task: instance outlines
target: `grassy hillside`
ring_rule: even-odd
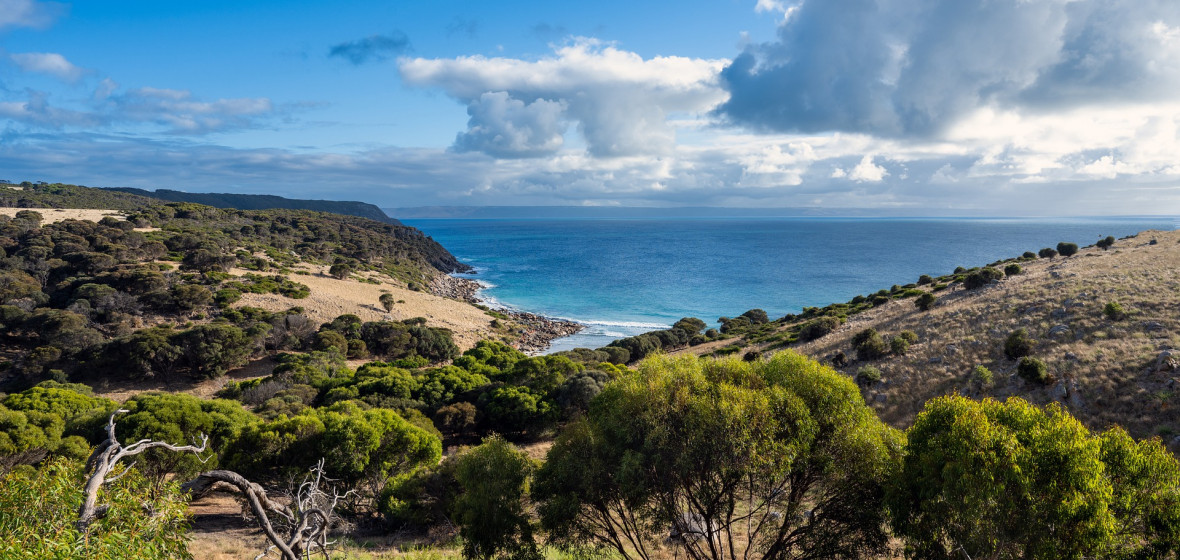
[[[839,371],[859,379],[864,396],[887,422],[899,427],[909,426],[924,404],[933,397],[954,393],[975,397],[1023,397],[1037,404],[1058,401],[1093,429],[1119,424],[1137,436],[1162,435],[1167,442],[1180,433],[1180,395],[1175,378],[1180,376],[1180,277],[1180,232],[1148,232],[1116,241],[1108,250],[1087,246],[1071,257],[1017,258],[994,264],[997,271],[1015,264],[1021,271],[1010,276],[996,272],[997,279],[973,290],[965,287],[970,270],[907,286],[895,286],[872,295],[763,324],[741,325],[725,337],[682,350],[699,354],[756,354],[789,347],[836,366]],[[1018,374],[1019,361],[1005,355],[1005,341],[1017,329],[1024,329],[1031,341],[1030,355],[1044,362],[1048,377],[1043,381],[1028,380]],[[887,346],[901,332],[910,331],[918,338],[901,353],[885,347],[885,355],[870,359],[871,351],[858,353],[853,337],[869,328],[875,330]],[[803,329],[831,316],[841,323],[833,332],[807,342]],[[931,293],[938,299],[927,312],[915,305],[922,293]]]

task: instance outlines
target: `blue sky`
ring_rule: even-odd
[[[1172,0],[784,0],[533,2],[94,1],[70,3],[0,0],[0,179],[366,200],[385,207],[443,205],[814,206],[1033,214],[1178,214],[1180,205],[1180,5]]]

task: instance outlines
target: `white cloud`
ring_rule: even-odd
[[[554,55],[533,61],[517,59],[474,56],[445,59],[404,58],[399,61],[399,68],[405,82],[421,87],[436,87],[469,106],[473,127],[508,128],[518,129],[526,122],[494,123],[488,119],[511,114],[481,114],[479,106],[485,93],[496,92],[529,108],[539,100],[563,105],[562,120],[576,123],[590,153],[597,156],[616,156],[670,153],[676,137],[668,119],[710,110],[726,97],[717,84],[717,73],[728,61],[668,56],[645,59],[638,55],[592,39],[580,38],[570,44],[556,48]],[[547,129],[523,135],[547,138],[553,130]],[[533,124],[549,127],[550,119]],[[476,112],[485,118],[474,119]]]
[[[454,147],[461,151],[479,151],[499,157],[528,157],[554,153],[562,147],[564,133],[568,125],[564,116],[566,105],[565,101],[553,101],[538,99],[530,103],[510,98],[508,92],[487,92],[468,105],[470,118],[467,131],[458,134]]]
[[[42,28],[49,25],[65,12],[65,5],[54,2],[38,2],[34,0],[0,0],[0,30],[9,27],[25,27]]]
[[[858,182],[880,182],[888,175],[888,171],[882,166],[875,165],[873,161],[874,155],[865,155],[861,160],[847,175],[849,179]]]
[[[50,75],[67,82],[74,82],[82,77],[85,71],[71,63],[62,55],[55,53],[19,53],[10,55],[11,59],[22,71],[40,73]]]

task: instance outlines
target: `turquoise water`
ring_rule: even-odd
[[[754,307],[765,309],[772,318],[799,311],[805,306],[822,306],[899,284],[914,283],[920,274],[943,275],[958,266],[972,267],[1068,241],[1084,246],[1108,235],[1120,237],[1149,229],[1176,229],[1178,218],[987,219],[737,218],[700,219],[402,220],[424,231],[477,271],[472,277],[486,284],[482,296],[493,304],[579,321],[588,326],[582,333],[555,342],[552,350],[602,346],[614,339],[666,327],[681,317],[696,316],[712,324],[720,316],[734,316]]]

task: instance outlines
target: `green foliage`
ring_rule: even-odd
[[[933,308],[938,298],[933,293],[927,292],[919,296],[915,301],[915,306],[922,311],[927,311]]]
[[[745,318],[755,325],[764,324],[770,321],[767,313],[764,310],[755,308],[744,312],[740,317]]]
[[[992,386],[994,376],[990,369],[982,365],[976,365],[972,370],[970,376],[972,382],[981,388],[987,388]]]
[[[219,399],[203,399],[183,393],[143,393],[128,400],[121,406],[130,412],[117,418],[116,431],[120,441],[133,442],[142,438],[182,445],[194,442],[203,434],[209,436],[209,452],[200,457],[190,453],[177,453],[162,449],[151,450],[138,457],[141,470],[145,475],[160,481],[168,474],[175,474],[182,478],[217,467],[216,452],[224,449],[248,426],[256,421],[253,415],[245,411],[239,402]],[[106,417],[96,417],[97,421],[90,434],[95,443],[103,437],[99,427],[106,422]]]
[[[923,274],[919,278],[917,282],[918,285],[925,285],[932,284],[934,281],[932,277],[928,275]]]
[[[1004,343],[1004,352],[1006,357],[1014,360],[1031,354],[1035,343],[1026,329],[1021,328],[1009,334]]]
[[[387,312],[391,312],[395,305],[395,298],[392,294],[388,293],[382,293],[379,298],[379,302],[386,311]]]
[[[1073,255],[1077,253],[1078,249],[1078,245],[1075,243],[1062,242],[1057,245],[1057,251],[1060,255],[1064,257],[1068,257]]]
[[[864,404],[856,385],[842,375],[798,354],[783,352],[766,361],[710,360],[691,356],[650,358],[609,386],[594,401],[586,418],[563,429],[538,474],[533,495],[551,542],[568,549],[607,549],[626,558],[639,558],[632,543],[650,548],[677,519],[709,519],[717,529],[718,545],[739,557],[784,558],[805,554],[815,558],[860,557],[884,552],[887,542],[882,508],[883,486],[898,462],[901,442],[899,434],[882,424]],[[613,535],[603,527],[618,515],[633,521]],[[725,516],[725,512],[752,511],[755,516],[749,526],[744,519]],[[825,507],[814,509],[810,519],[789,512],[802,512],[821,498]],[[752,540],[744,536],[753,527]]]
[[[411,423],[393,411],[385,409],[364,410],[352,402],[341,402],[322,409],[306,409],[294,417],[280,416],[270,421],[252,424],[243,429],[239,438],[228,448],[224,459],[228,467],[249,476],[275,476],[303,471],[321,457],[328,459],[325,467],[348,484],[354,485],[363,480],[385,480],[392,476],[409,473],[420,467],[437,463],[441,455],[441,443],[437,435]]]
[[[1023,270],[1018,264],[1012,263],[1005,266],[1004,271],[1005,276],[1013,276],[1021,274]]]
[[[1112,492],[1103,477],[1098,447],[1081,424],[1054,405],[1042,411],[1015,397],[1003,404],[989,399],[979,402],[955,396],[930,400],[909,431],[904,466],[889,499],[895,529],[905,540],[910,553],[918,557],[951,558],[963,552],[973,558],[1080,558],[1099,550],[1112,533],[1113,519],[1107,506]]]
[[[984,267],[967,275],[964,279],[964,287],[969,290],[982,288],[1003,278],[1005,273],[991,267]]]
[[[903,469],[888,493],[894,530],[904,539],[911,558],[1025,558],[1034,559],[1127,558],[1174,558],[1180,543],[1180,464],[1155,440],[1136,443],[1119,428],[1095,436],[1055,403],[1041,410],[1020,399],[973,401],[956,395],[930,400],[909,431]]]
[[[887,355],[889,351],[889,347],[883,338],[875,329],[867,328],[857,333],[852,339],[853,348],[856,349],[858,360],[872,360],[879,359]]]
[[[545,429],[554,421],[557,410],[544,394],[539,394],[526,387],[508,386],[497,388],[480,396],[479,405],[487,423],[498,431],[508,434],[520,434],[526,432],[534,432]]]
[[[1127,315],[1122,305],[1115,301],[1112,301],[1105,304],[1103,311],[1104,315],[1109,319],[1113,321],[1117,321],[1122,319]]]
[[[903,356],[907,354],[909,349],[910,343],[907,338],[900,336],[895,336],[889,340],[890,353],[899,356]]]
[[[1039,359],[1031,356],[1025,356],[1020,359],[1017,368],[1017,374],[1024,379],[1030,382],[1042,384],[1047,384],[1051,382],[1052,378],[1045,363]]]
[[[530,483],[535,467],[527,455],[499,437],[494,436],[458,457],[455,475],[461,490],[452,508],[463,544],[462,551],[464,558],[486,560],[494,558],[510,558],[514,560],[539,560],[542,556],[534,539],[532,526],[526,503]]]
[[[859,383],[869,385],[880,382],[882,378],[882,373],[880,369],[870,365],[862,366],[857,372],[855,380]]]
[[[1043,248],[1037,252],[1040,258],[1045,258],[1052,259],[1058,255],[1058,251],[1051,248]]]
[[[1101,239],[1096,242],[1096,246],[1104,250],[1108,250],[1115,242],[1115,238],[1112,236],[1108,236],[1102,239]]]
[[[839,318],[830,316],[825,316],[809,321],[804,324],[799,333],[799,340],[804,342],[818,339],[830,333],[840,326],[841,322]]]
[[[1109,557],[1121,559],[1160,558],[1175,558],[1180,556],[1180,462],[1156,439],[1135,442],[1122,428],[1115,427],[1099,435],[1100,458],[1105,467],[1104,475],[1113,488],[1109,508],[1115,519],[1115,537],[1108,549]]]
[[[109,507],[104,517],[92,524],[85,537],[75,529],[76,513],[83,500],[84,466],[81,460],[54,459],[35,471],[15,472],[0,480],[0,546],[0,559],[61,560],[84,558],[91,560],[119,560],[130,559],[157,560],[190,559],[185,534],[187,529],[186,502],[176,483],[152,484],[134,470],[127,472],[104,487],[100,497],[102,505]]]

